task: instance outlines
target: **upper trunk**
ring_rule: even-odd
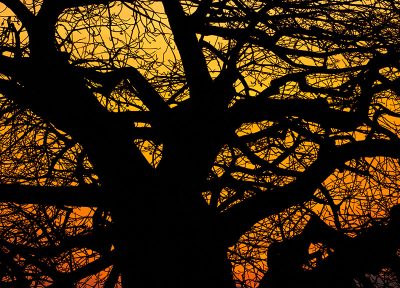
[[[122,271],[125,287],[140,287],[193,288],[198,287],[223,288],[234,287],[229,263],[227,259],[227,252],[215,230],[216,221],[212,215],[207,213],[199,215],[198,211],[185,208],[178,201],[174,201],[172,195],[176,193],[173,188],[169,188],[167,183],[158,182],[146,191],[149,196],[154,193],[153,189],[161,189],[165,196],[164,199],[156,198],[151,202],[143,203],[147,208],[142,215],[133,216],[130,205],[122,203],[117,210],[113,212],[114,219],[119,231]]]

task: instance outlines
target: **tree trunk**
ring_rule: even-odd
[[[120,207],[113,212],[114,220],[118,228],[121,269],[124,287],[185,288],[234,288],[230,264],[227,258],[227,252],[214,230],[215,223],[212,218],[205,214],[191,213],[191,209],[183,209],[165,197],[164,199],[157,197],[151,202],[142,203],[145,209],[140,209],[142,214],[138,215],[132,211],[132,206],[122,203]],[[168,190],[164,190],[164,195],[168,195]],[[147,195],[151,195],[150,190]],[[132,217],[133,212],[136,216]]]

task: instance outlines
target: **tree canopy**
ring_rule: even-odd
[[[160,0],[156,1],[60,0],[0,0],[0,287],[139,287],[159,288],[390,287],[400,287],[400,162],[400,0]]]

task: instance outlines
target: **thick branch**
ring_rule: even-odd
[[[4,239],[0,239],[0,244],[8,249],[13,251],[26,257],[55,257],[72,249],[83,248],[87,248],[92,249],[96,251],[103,251],[111,246],[114,235],[111,230],[106,230],[99,233],[94,233],[80,234],[71,236],[67,236],[62,239],[59,244],[52,243],[51,245],[46,245],[37,247],[33,247],[26,245],[18,243],[12,243]]]
[[[230,122],[234,129],[244,122],[253,122],[265,120],[279,120],[285,117],[292,116],[297,116],[305,120],[321,124],[323,126],[333,128],[338,128],[348,130],[354,129],[362,123],[360,115],[354,112],[347,112],[331,109],[326,101],[318,99],[314,100],[302,99],[282,100],[257,97],[236,104],[229,112]]]
[[[84,206],[101,206],[105,204],[105,194],[97,187],[93,185],[63,187],[45,186],[33,186],[13,184],[0,184],[0,202],[11,202],[21,204],[32,204],[55,205]]]
[[[180,53],[187,80],[192,93],[192,96],[206,98],[207,94],[200,95],[211,85],[211,78],[208,72],[207,64],[206,62],[200,46],[196,37],[195,31],[185,15],[179,1],[175,0],[162,0],[172,30],[174,35],[174,39]]]
[[[101,83],[105,86],[111,85],[113,87],[106,87],[110,89],[114,88],[122,79],[129,79],[131,85],[138,91],[139,97],[143,102],[149,109],[151,111],[157,113],[164,113],[168,110],[168,106],[156,90],[152,86],[142,74],[133,67],[126,67],[111,72],[105,73],[83,68],[82,73],[92,79]]]
[[[349,160],[364,157],[386,156],[387,157],[399,157],[400,144],[384,140],[375,140],[371,141],[363,141],[346,144],[330,151],[326,151],[320,155],[318,159],[300,176],[293,182],[287,185],[265,193],[260,193],[255,196],[236,205],[221,215],[221,231],[224,231],[224,237],[228,245],[234,243],[242,234],[250,229],[256,222],[269,216],[280,212],[294,205],[300,204],[311,199],[315,191],[325,179],[344,163]]]
[[[29,26],[32,22],[34,16],[29,10],[21,1],[17,0],[1,0],[0,2],[4,3],[5,5],[13,11],[19,20],[28,28]]]

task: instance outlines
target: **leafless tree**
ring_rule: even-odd
[[[0,287],[119,287],[182,288],[367,287],[400,287],[400,190],[400,2],[396,0],[160,0],[156,1],[60,0],[0,0],[0,238]]]

